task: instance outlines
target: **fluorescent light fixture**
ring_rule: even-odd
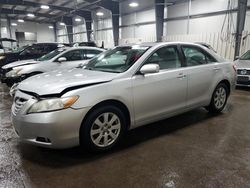
[[[128,5],[131,7],[138,7],[140,5],[136,2],[132,2]]]
[[[55,27],[51,26],[47,26],[50,28],[48,29],[53,29]]]
[[[51,8],[47,5],[41,5],[40,8],[43,9],[48,9]]]
[[[18,19],[18,22],[23,23],[25,21],[22,19]]]
[[[80,18],[75,18],[76,23],[77,22],[81,22],[83,20]]]
[[[12,26],[17,26],[17,24],[15,23],[11,23]]]
[[[96,15],[99,16],[104,16],[104,13],[102,12],[97,12]]]
[[[27,16],[30,17],[35,17],[35,15],[31,13],[28,13]]]
[[[65,23],[61,22],[60,23],[61,26],[65,26]]]

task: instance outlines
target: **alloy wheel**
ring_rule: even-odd
[[[102,113],[101,115],[97,117],[91,127],[90,132],[91,139],[94,144],[99,147],[105,147],[109,146],[115,142],[119,136],[121,129],[121,122],[119,118],[116,114],[109,112],[105,112],[107,113]]]

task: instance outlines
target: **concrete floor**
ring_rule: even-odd
[[[205,110],[200,109],[163,121],[152,124],[129,132],[120,146],[113,151],[102,154],[89,154],[77,148],[66,150],[52,150],[40,148],[20,143],[12,128],[10,121],[10,112],[11,100],[4,88],[0,86],[1,93],[0,112],[1,123],[0,128],[0,187],[89,187],[151,187],[238,187],[250,187],[250,89],[240,90],[236,90],[231,97],[226,109],[221,115],[215,116],[211,116]]]

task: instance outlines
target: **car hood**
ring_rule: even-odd
[[[238,60],[237,59],[236,64],[237,69],[250,69],[250,60]]]
[[[115,73],[110,73],[97,71],[93,71],[81,69],[75,68],[77,69],[67,70],[59,70],[42,74],[28,78],[19,84],[18,89],[24,91],[32,93],[34,93],[40,96],[47,95],[53,95],[57,94],[57,95],[61,94],[70,89],[84,87],[96,84],[99,84],[113,80],[119,74]]]
[[[22,60],[20,61],[16,61],[12,63],[6,65],[1,68],[6,69],[7,69],[16,67],[26,65],[35,64],[40,63],[40,61],[32,60]]]

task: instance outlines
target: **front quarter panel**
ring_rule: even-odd
[[[111,100],[115,100],[123,103],[128,109],[130,114],[131,120],[131,124],[133,124],[134,120],[133,104],[132,89],[131,78],[121,78],[109,82],[96,84],[97,85],[89,86],[85,87],[68,92],[61,97],[67,96],[71,96],[78,95],[79,99],[73,104],[72,108],[77,109],[86,108],[90,108],[90,109],[96,105],[104,101]]]

